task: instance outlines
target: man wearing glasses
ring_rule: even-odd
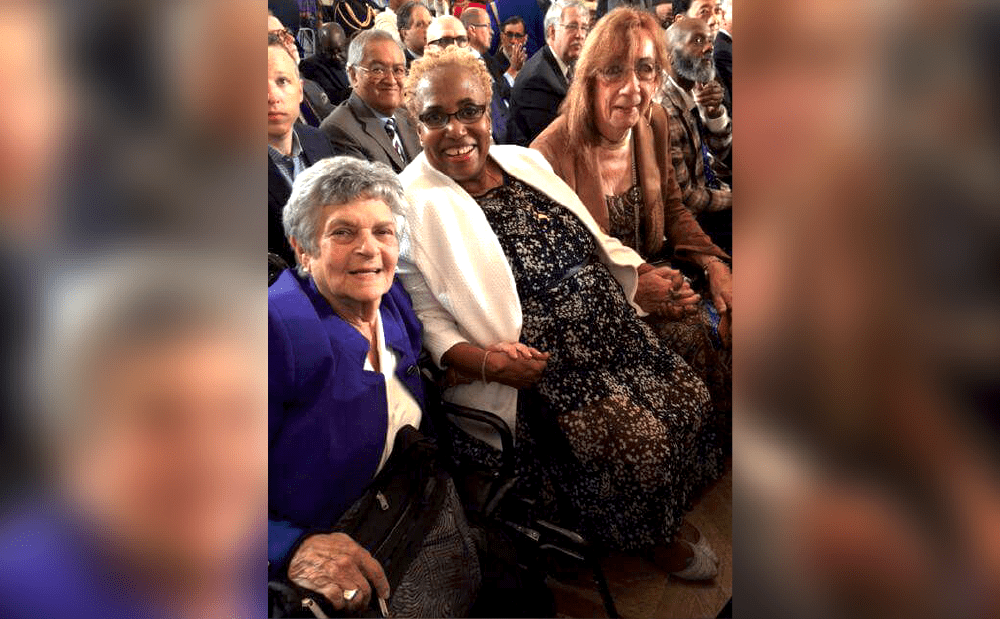
[[[450,15],[442,15],[433,20],[427,31],[427,49],[443,49],[453,45],[469,50],[469,53],[478,57],[484,62],[493,79],[492,90],[492,99],[489,107],[492,135],[495,143],[502,144],[507,142],[508,104],[503,94],[509,95],[509,88],[501,89],[484,56],[477,48],[482,42],[478,35],[466,30],[463,24],[467,20],[484,24],[488,34],[491,38],[491,29],[484,11],[478,8],[468,8],[462,14],[462,20]],[[481,21],[476,16],[476,11],[482,12]],[[505,87],[506,83],[501,77],[500,82]],[[487,38],[486,49],[490,45]],[[471,11],[472,17],[467,16]]]
[[[399,172],[422,150],[415,131],[401,108],[403,83],[407,74],[406,62],[402,46],[388,33],[382,30],[372,29],[360,32],[351,42],[348,51],[347,66],[353,92],[346,102],[337,107],[323,122],[320,127],[330,138],[332,143],[349,154],[371,161],[381,161]]]
[[[526,45],[527,37],[524,20],[519,16],[514,16],[504,21],[501,27],[501,37],[498,50],[494,57],[496,62],[503,72],[503,76],[510,86],[513,86],[514,81],[527,59]]]
[[[494,93],[499,95],[506,106],[509,102],[511,83],[504,78],[505,70],[489,52],[493,37],[493,29],[487,13],[483,8],[471,7],[462,12],[461,21],[468,33],[469,45],[485,64],[492,78]]]
[[[510,121],[508,128],[510,142],[526,146],[557,117],[559,108],[566,94],[573,72],[573,67],[582,50],[583,44],[590,29],[590,15],[585,5],[575,0],[556,0],[547,10],[544,21],[547,45],[527,60],[515,81],[512,91]]]

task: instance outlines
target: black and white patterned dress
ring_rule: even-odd
[[[552,354],[542,378],[532,389],[521,392],[517,423],[518,467],[526,489],[536,492],[553,511],[545,515],[573,526],[590,539],[624,550],[637,550],[670,541],[680,524],[694,492],[722,472],[722,451],[715,436],[708,390],[689,367],[638,317],[617,280],[596,257],[596,241],[574,213],[520,180],[505,176],[505,184],[477,198],[511,266],[523,308],[522,343]]]

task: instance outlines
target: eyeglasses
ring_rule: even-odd
[[[491,24],[487,23],[485,24],[469,24],[465,27],[470,28],[488,28],[492,29]]]
[[[370,73],[376,80],[380,80],[386,77],[391,72],[394,78],[401,80],[405,78],[408,74],[408,70],[405,65],[395,65],[391,68],[376,64],[369,67],[365,67],[357,64],[355,68],[364,70]]]
[[[585,35],[589,32],[591,28],[589,24],[569,23],[571,24],[558,24],[563,28],[572,34],[579,32]]]
[[[457,118],[461,124],[473,124],[484,116],[487,106],[474,104],[469,103],[461,106],[455,113],[447,113],[437,110],[432,110],[418,115],[418,120],[429,129],[439,129],[445,127],[450,121],[452,117]]]
[[[465,36],[457,36],[453,37],[449,36],[444,36],[433,41],[429,41],[427,45],[437,45],[444,48],[454,44],[464,48],[468,43],[468,38]]]
[[[279,40],[285,44],[290,44],[295,42],[295,38],[292,32],[286,28],[286,29],[273,30],[269,30],[267,34],[276,36]]]
[[[505,31],[501,34],[506,38],[510,39],[521,40],[526,38],[526,33],[522,33],[509,31]]]
[[[628,78],[629,70],[623,64],[616,64],[598,70],[597,75],[605,84],[616,84],[624,82]],[[639,81],[644,82],[654,81],[660,73],[661,69],[658,64],[645,60],[639,60],[632,69]]]

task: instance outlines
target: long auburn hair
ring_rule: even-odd
[[[586,40],[575,66],[575,76],[560,109],[567,118],[570,147],[593,146],[599,144],[599,134],[595,120],[594,103],[594,87],[599,71],[621,58],[627,59],[636,40],[643,34],[649,36],[654,46],[655,61],[661,69],[656,84],[658,89],[662,82],[662,69],[666,68],[668,59],[663,30],[653,14],[628,7],[620,7],[613,10],[600,19]],[[644,108],[641,112],[644,116],[648,110]]]

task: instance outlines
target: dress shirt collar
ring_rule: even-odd
[[[550,46],[547,46],[549,50],[552,54],[556,61],[564,77],[568,80],[568,76],[569,66],[561,60],[561,59]]]
[[[296,131],[293,124],[292,133],[292,143],[289,157],[294,158],[299,157],[302,153],[302,148]],[[270,145],[268,145],[269,153],[274,152],[272,153],[280,157],[286,157],[285,155]]]

